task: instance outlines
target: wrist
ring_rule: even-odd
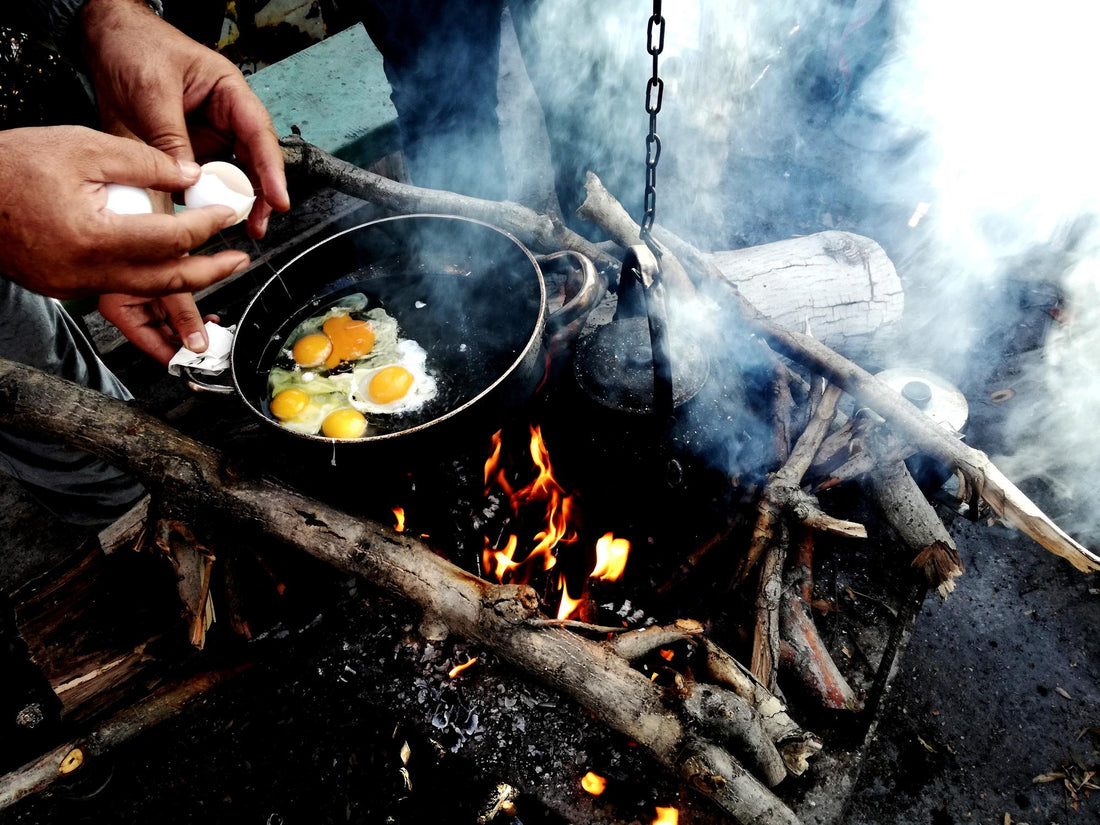
[[[161,18],[163,14],[162,0],[79,0],[82,4],[79,11],[76,29],[80,36],[80,41],[86,60],[92,56],[87,52],[96,50],[103,35],[128,24],[141,26],[143,20],[147,22],[151,14]]]

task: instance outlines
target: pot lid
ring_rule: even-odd
[[[580,341],[574,364],[575,376],[582,389],[599,404],[612,410],[640,414],[654,413],[654,367],[648,319],[644,317],[619,318],[600,327]],[[677,407],[695,396],[708,378],[709,362],[701,346],[691,337],[681,334],[669,335],[669,358],[672,368],[673,407]]]
[[[910,367],[898,367],[879,372],[876,377],[898,392],[938,424],[956,432],[961,432],[965,426],[968,418],[968,404],[965,397],[959,389],[942,377],[928,370]]]

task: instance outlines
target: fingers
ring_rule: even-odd
[[[106,273],[102,282],[86,284],[83,294],[108,291],[128,293],[134,295],[153,296],[185,292],[196,292],[233,274],[244,270],[249,264],[248,255],[234,251],[226,251],[211,255],[191,255],[167,261],[134,264],[124,267],[115,267]]]
[[[199,353],[203,352],[207,349],[209,341],[204,325],[204,321],[198,310],[193,296],[189,293],[178,293],[162,296],[161,302],[171,326],[178,334],[184,346],[193,351]]]
[[[110,182],[168,191],[176,191],[187,188],[196,182],[200,175],[200,167],[191,157],[175,157],[160,150],[133,140],[99,134],[99,151],[97,159],[100,182]]]
[[[161,259],[178,257],[198,247],[219,231],[236,223],[236,214],[230,207],[217,205],[184,210],[175,214],[114,215],[105,213],[107,236],[94,243],[101,253],[132,261],[155,261]]]

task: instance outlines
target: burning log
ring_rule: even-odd
[[[641,746],[661,765],[707,796],[737,822],[797,824],[794,814],[725,750],[734,716],[700,718],[701,707],[684,701],[670,708],[658,687],[614,652],[613,646],[592,642],[560,628],[531,625],[540,605],[531,587],[490,585],[436,555],[418,538],[348,514],[272,482],[227,471],[224,456],[125,404],[21,365],[0,360],[0,423],[14,431],[47,434],[126,468],[183,513],[195,513],[195,522],[239,524],[255,533],[306,552],[342,570],[352,573],[438,617],[455,633],[490,648],[511,663],[572,698],[614,730]]]

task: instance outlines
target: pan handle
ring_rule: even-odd
[[[236,389],[232,385],[208,383],[197,376],[195,372],[189,367],[184,366],[180,369],[186,375],[188,387],[193,391],[198,392],[206,392],[224,395],[236,394]]]
[[[572,257],[580,266],[580,284],[577,284],[576,270],[565,288],[568,296],[572,287],[572,295],[563,306],[548,316],[546,323],[548,351],[553,355],[569,347],[580,333],[589,314],[603,298],[607,285],[606,280],[587,256],[572,250],[564,250],[541,257],[537,259],[540,265],[552,263],[566,257]]]

